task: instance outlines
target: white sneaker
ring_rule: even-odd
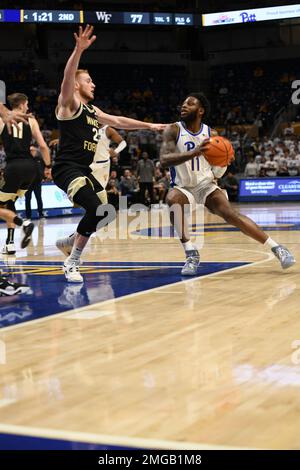
[[[27,293],[30,289],[30,287],[24,284],[20,284],[8,281],[8,280],[2,277],[0,277],[0,297],[5,296],[12,296],[14,295]]]
[[[69,284],[65,287],[63,292],[59,298],[58,299],[58,303],[63,306],[73,308],[73,309],[81,307],[85,305],[85,297],[81,292],[82,288],[83,290],[83,285],[78,283],[77,284],[73,283],[75,284]]]
[[[4,245],[3,249],[2,250],[2,254],[10,255],[14,255],[16,253],[15,244],[12,242],[9,243]]]
[[[72,282],[76,283],[83,282],[83,278],[80,273],[79,270],[79,263],[73,262],[69,262],[68,258],[67,258],[64,263],[63,268],[64,273],[66,278],[68,282]]]
[[[69,256],[71,253],[74,241],[74,239],[69,237],[65,237],[67,238],[62,238],[57,240],[56,242],[56,246],[65,256]]]

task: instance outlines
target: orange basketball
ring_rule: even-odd
[[[206,160],[213,166],[225,167],[229,165],[234,158],[234,150],[229,140],[223,137],[218,136],[214,136],[210,138],[208,143],[206,144],[208,148],[204,153]]]

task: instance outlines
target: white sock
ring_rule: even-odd
[[[272,237],[269,237],[264,244],[265,247],[269,247],[271,249],[274,247],[278,246],[278,243],[276,242],[272,239],[270,238]]]
[[[69,244],[72,245],[74,244],[75,236],[76,236],[76,232],[74,233],[68,237],[67,238]]]
[[[190,240],[186,242],[182,242],[183,247],[185,251],[185,252],[195,250],[195,248],[191,241]]]
[[[75,262],[75,263],[79,263],[81,254],[82,252],[84,250],[73,246],[70,256],[67,259],[69,264],[70,263]]]
[[[26,227],[27,226],[30,224],[31,224],[31,220],[27,219],[28,220],[24,220],[22,225]]]

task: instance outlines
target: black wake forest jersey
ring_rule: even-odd
[[[30,152],[30,147],[32,139],[32,133],[31,129],[30,124],[25,124],[22,122],[18,122],[18,127],[14,125],[12,127],[12,133],[9,135],[6,124],[3,128],[1,135],[7,161],[10,161],[14,159],[27,158],[33,159]]]
[[[81,103],[79,108],[72,118],[64,119],[60,119],[57,117],[60,134],[59,143],[59,149],[55,161],[55,165],[59,165],[65,163],[74,166],[87,167],[92,163],[99,138],[99,130],[100,126],[98,122],[94,108],[91,106]]]

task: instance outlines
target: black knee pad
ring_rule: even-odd
[[[115,210],[109,205],[101,205],[101,201],[90,185],[86,185],[77,192],[73,198],[74,202],[79,205],[83,207],[86,211],[86,213],[78,225],[77,232],[82,235],[88,237],[94,232],[98,229],[102,228],[112,221],[115,217]]]
[[[16,213],[15,204],[16,203],[12,200],[8,200],[10,201],[7,201],[6,206],[7,209],[13,211],[15,213]]]

